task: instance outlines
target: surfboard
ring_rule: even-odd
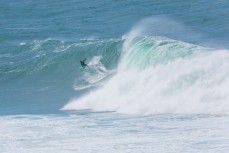
[[[85,68],[86,67],[80,66],[80,70],[84,70]]]
[[[88,67],[86,65],[85,67],[81,66],[80,67],[81,72],[83,70],[88,69]]]

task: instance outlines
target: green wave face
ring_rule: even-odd
[[[15,76],[19,77],[31,75],[37,75],[46,76],[54,74],[63,75],[67,73],[70,74],[80,73],[79,68],[79,61],[85,58],[89,61],[95,56],[101,56],[101,63],[108,69],[113,69],[119,66],[119,68],[124,70],[136,68],[143,69],[160,64],[164,64],[182,58],[187,58],[194,55],[195,53],[210,50],[205,48],[198,46],[162,37],[137,37],[132,40],[126,45],[127,40],[114,39],[106,40],[93,40],[67,41],[55,40],[51,39],[45,40],[35,41],[28,43],[22,43],[14,47],[11,51],[6,54],[2,53],[0,57],[1,61],[0,66],[0,76]]]
[[[69,41],[65,41],[49,39],[47,40],[39,40],[28,43],[21,43],[13,48],[13,49],[7,52],[7,54],[2,53],[0,57],[1,60],[0,65],[0,76],[2,76],[0,82],[6,82],[6,80],[22,78],[22,77],[35,76],[49,77],[58,76],[64,76],[67,74],[73,77],[78,76],[80,77],[81,75],[79,68],[79,61],[87,57],[87,63],[95,56],[102,56],[101,61],[107,69],[111,69],[117,66],[118,61],[120,54],[122,43],[121,39],[97,40],[91,40]]]
[[[177,41],[162,37],[140,37],[132,39],[128,45],[127,43],[127,47],[125,47],[123,53],[124,51],[123,59],[122,57],[121,69],[131,69],[133,68],[144,69],[148,67],[156,66],[160,64],[165,64],[172,61],[176,60],[190,57],[195,55],[196,53],[211,50],[206,48],[205,48],[195,45]]]

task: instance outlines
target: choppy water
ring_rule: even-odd
[[[28,153],[32,151],[35,152],[116,152],[147,152],[145,153],[156,152],[170,153],[183,152],[191,153],[196,152],[206,152],[211,153],[228,151],[228,117],[222,116],[190,115],[174,115],[168,114],[148,116],[130,116],[107,113],[91,113],[83,111],[85,113],[79,112],[75,115],[66,116],[52,115],[39,116],[35,115],[19,116],[5,116],[0,119],[2,124],[1,143],[1,152],[21,152]]]
[[[1,125],[0,136],[0,152],[143,152],[180,152],[228,152],[229,148],[228,124],[229,104],[229,54],[228,50],[229,26],[229,3],[223,0],[211,2],[205,0],[192,2],[188,1],[146,1],[113,1],[71,1],[15,1],[5,0],[0,2],[0,120]],[[79,61],[86,57],[89,67],[83,71],[79,69]]]

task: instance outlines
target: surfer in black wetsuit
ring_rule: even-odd
[[[88,66],[85,62],[86,58],[82,61],[80,61],[81,66],[84,68],[87,66]]]

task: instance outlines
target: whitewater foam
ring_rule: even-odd
[[[135,152],[133,153],[142,152],[146,153],[151,152],[161,152],[166,153],[177,152],[179,153],[184,151],[190,153],[194,152],[203,153],[208,152],[212,153],[217,152],[227,153],[229,147],[228,144],[228,126],[229,124],[227,115],[219,117],[213,116],[196,115],[192,116],[184,115],[155,115],[143,117],[132,116],[109,113],[92,113],[82,112],[83,115],[77,114],[67,116],[61,115],[33,115],[1,116],[0,120],[2,124],[0,134],[1,152],[8,153],[22,152],[25,153],[57,152],[64,153],[74,153],[78,152],[82,153],[95,152],[107,152],[111,153],[122,152]]]

